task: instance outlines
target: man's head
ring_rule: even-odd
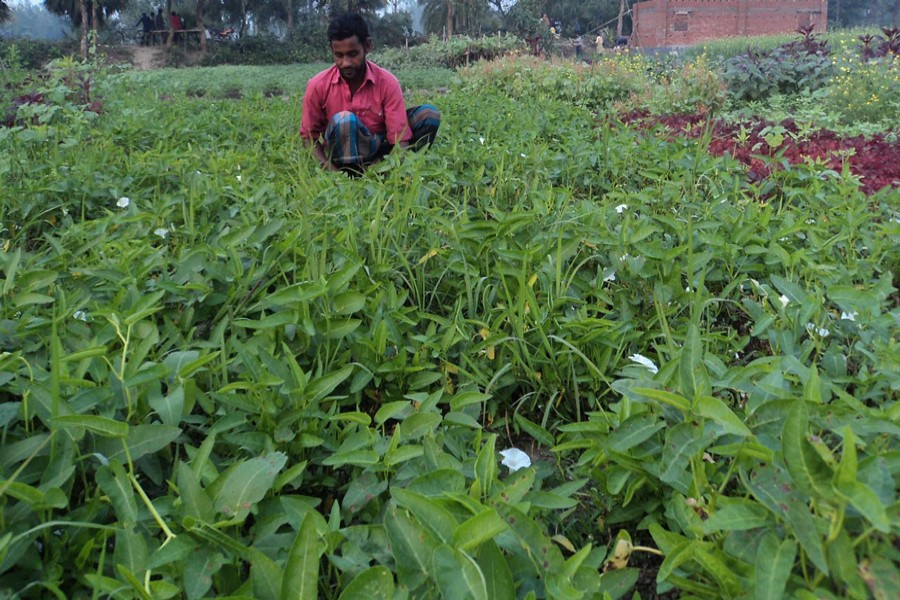
[[[327,32],[330,46],[335,64],[338,68],[343,79],[349,84],[360,84],[365,79],[366,69],[366,54],[371,50],[372,46],[366,22],[358,14],[343,14],[333,18],[329,24]]]

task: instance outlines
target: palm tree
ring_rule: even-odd
[[[0,23],[7,21],[11,17],[11,13],[9,7],[4,0],[0,0]]]

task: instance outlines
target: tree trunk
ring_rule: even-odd
[[[620,0],[620,7],[617,22],[617,38],[623,36],[623,23],[625,11],[625,0]]]
[[[247,18],[247,0],[241,0],[241,21],[239,33],[239,37],[243,37],[245,31]]]
[[[203,21],[203,8],[204,2],[201,0],[197,0],[197,11],[196,15],[197,23],[197,28],[199,31],[199,39],[200,51],[205,54],[207,50],[207,43]]]
[[[88,51],[88,43],[87,41],[89,17],[87,4],[87,0],[80,0],[81,27],[80,38],[80,54],[83,59],[87,59]]]
[[[900,0],[895,0],[893,11],[893,15],[892,24],[893,28],[897,28],[900,27]]]
[[[287,15],[287,31],[288,35],[292,34],[294,30],[295,25],[294,21],[294,17],[293,0],[284,0],[284,4]]]
[[[94,33],[95,44],[99,30],[98,7],[100,0],[92,0],[91,5],[91,28]]]
[[[172,0],[167,0],[166,5],[166,9],[165,18],[168,24],[167,26],[168,34],[166,44],[166,48],[170,48],[174,41],[174,30],[172,26],[171,18],[172,8]]]
[[[452,38],[453,32],[453,0],[445,0],[447,7],[447,37],[448,39]]]

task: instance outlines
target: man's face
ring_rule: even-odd
[[[331,41],[331,48],[334,61],[343,79],[349,84],[360,83],[364,80],[366,71],[365,58],[367,53],[371,48],[371,39],[364,44],[360,43],[358,36],[354,35],[345,39]]]

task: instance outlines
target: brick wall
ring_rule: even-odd
[[[758,35],[793,32],[806,25],[812,25],[815,31],[822,32],[826,30],[827,14],[827,0],[651,0],[634,3],[633,8],[633,24],[632,45],[649,48],[687,46],[721,37]]]

